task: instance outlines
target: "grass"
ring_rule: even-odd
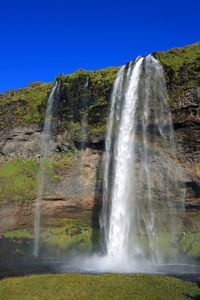
[[[198,43],[180,48],[176,48],[166,51],[162,51],[157,53],[157,57],[164,67],[166,80],[169,94],[171,98],[169,104],[173,109],[173,105],[176,101],[176,97],[185,90],[199,86],[200,78],[200,41]],[[197,110],[199,109],[197,106]]]
[[[183,237],[180,242],[180,246],[183,252],[187,254],[188,256],[193,257],[200,257],[200,233],[198,232],[194,233],[186,233]]]
[[[15,90],[7,91],[7,93],[2,93],[0,99],[0,128],[11,127],[14,123],[19,125],[24,124],[38,124],[43,122],[45,112],[46,108],[46,102],[49,94],[52,88],[54,83],[48,83],[36,82],[29,84],[28,88],[23,88]]]
[[[63,250],[68,250],[72,248],[73,246],[85,248],[88,250],[92,249],[91,248],[91,242],[92,228],[90,227],[84,227],[78,226],[70,222],[66,225],[62,227],[51,228],[47,230],[44,231],[42,235],[42,244],[45,246],[53,246],[58,247]],[[66,231],[67,229],[67,233],[66,235]]]
[[[166,257],[172,256],[176,254],[177,254],[177,250],[175,246],[176,236],[174,236],[166,232],[160,232],[158,236],[156,236],[152,237],[152,245],[153,249],[157,249],[157,251]],[[148,256],[152,251],[150,248],[149,242],[147,236],[138,236],[138,242],[141,248],[144,249],[145,254]]]
[[[76,250],[85,251],[90,252],[91,250],[98,249],[99,245],[99,237],[100,231],[89,226],[82,226],[72,219],[73,220],[63,219],[65,220],[60,220],[61,224],[59,224],[59,220],[52,226],[46,224],[42,230],[41,243],[43,250],[47,249],[49,253],[59,252],[60,254],[64,255],[70,250],[76,248]],[[173,236],[166,232],[162,232],[157,236],[152,237],[152,245],[154,249],[156,248],[161,254],[167,257],[178,255],[178,251],[176,247],[176,243],[179,244],[180,248],[184,253],[190,257],[200,257],[200,233],[192,234],[184,234],[178,243],[177,236]],[[32,232],[24,230],[16,230],[14,231],[6,232],[5,235],[6,238],[12,237],[15,238],[33,238]],[[149,256],[152,251],[150,248],[149,242],[147,236],[138,236],[138,242],[140,246],[144,251],[147,257]]]
[[[165,276],[161,276],[140,274],[135,275],[117,274],[86,275],[82,274],[63,274],[55,275],[50,274],[46,275],[29,276],[20,278],[11,278],[0,280],[0,299],[31,299],[54,299],[52,300],[59,299],[81,300],[88,299],[117,299],[124,300],[135,299],[139,300],[174,299],[197,299],[198,295],[200,295],[200,289],[196,283],[188,282],[184,282],[179,279]]]
[[[1,164],[0,169],[0,203],[6,203],[9,201],[15,201],[24,200],[28,201],[36,197],[37,191],[37,181],[38,167],[36,163],[32,160],[25,160],[17,159],[11,162],[5,162]]]
[[[48,227],[42,228],[41,235],[41,255],[46,257],[65,258],[69,255],[70,251],[73,250],[83,253],[89,253],[93,250],[98,248],[99,244],[98,237],[99,231],[87,226],[80,226],[76,224],[75,220],[65,220],[65,226],[59,227]],[[20,230],[9,231],[4,233],[5,237],[0,241],[0,257],[5,257],[7,260],[8,255],[13,258],[17,257],[23,259],[28,259],[31,253],[32,255],[34,236],[33,231],[33,227],[29,228],[29,230]],[[67,228],[67,234],[65,233]]]
[[[15,238],[33,238],[33,235],[28,232],[24,230],[19,231],[15,230],[16,231],[10,231],[5,233],[5,237],[8,238],[12,237]]]
[[[67,251],[75,248],[84,251],[90,251],[98,248],[100,231],[91,224],[91,217],[89,213],[85,215],[80,212],[77,216],[70,216],[70,218],[49,218],[43,220],[42,225],[42,238],[41,240],[43,248],[53,253],[58,251],[63,255],[67,253]],[[158,249],[160,253],[167,257],[178,255],[183,253],[187,256],[196,258],[200,257],[200,243],[199,220],[199,214],[197,213],[191,212],[186,214],[185,220],[182,228],[178,230],[178,224],[176,224],[177,230],[174,234],[170,234],[163,229],[159,234],[152,237],[152,247]],[[5,233],[5,237],[28,238],[33,238],[32,227],[25,229],[21,227],[13,231]],[[145,235],[138,235],[138,242],[142,249],[143,248],[146,255],[150,255],[151,251],[149,244],[148,237]],[[53,181],[54,176],[52,178]]]
[[[173,70],[178,70],[184,65],[190,64],[193,65],[197,70],[198,66],[194,66],[199,64],[200,67],[200,42],[197,43],[180,48],[176,48],[170,49],[172,50],[158,52],[159,56],[159,60],[166,65],[171,66],[173,65]]]
[[[0,167],[0,203],[3,204],[9,201],[29,201],[37,197],[38,177],[39,165],[39,161],[34,159],[24,160],[20,159],[16,159],[12,161],[7,161],[1,162]],[[62,175],[66,175],[66,170],[69,170],[77,163],[76,154],[71,152],[72,151],[68,151],[60,154],[55,154],[50,161],[43,161],[43,165],[45,169],[45,173],[48,180],[48,185],[59,183],[62,178]],[[49,188],[49,194],[51,191]]]
[[[72,249],[83,251],[88,253],[94,249],[98,249],[99,243],[99,230],[95,229],[90,226],[81,226],[79,221],[71,219],[58,219],[53,225],[53,219],[50,225],[45,225],[43,229],[42,228],[41,244],[43,251],[48,250],[48,253],[58,253],[65,256]],[[200,257],[200,232],[192,233],[187,232],[173,236],[166,232],[161,232],[159,235],[152,238],[152,245],[162,254],[166,257],[177,255],[181,255],[176,246],[178,246],[182,253],[189,257],[198,258]],[[5,238],[9,238],[11,237],[19,239],[27,238],[31,240],[34,238],[32,230],[19,230],[11,231],[5,233]],[[146,255],[150,255],[151,252],[147,236],[138,236],[138,243],[143,248]]]
[[[78,79],[83,79],[79,81],[83,81],[85,83],[86,78],[89,76],[90,78],[90,80],[94,80],[95,82],[101,80],[102,83],[106,81],[110,81],[113,82],[119,69],[119,67],[109,67],[107,68],[94,71],[89,71],[81,69],[80,69],[73,73],[68,75],[60,74],[57,76],[56,80],[58,80],[63,83],[68,84],[71,80]]]

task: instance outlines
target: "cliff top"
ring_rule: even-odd
[[[8,91],[5,93],[0,93],[0,129],[2,129],[16,125],[27,124],[36,124],[42,125],[44,118],[47,98],[53,86],[54,82],[44,83],[38,81],[30,84],[27,88],[22,88]],[[170,96],[173,98],[182,90],[200,85],[200,42],[180,48],[174,48],[166,51],[154,52],[153,54],[163,64],[165,71],[167,84]],[[66,96],[70,95],[76,98],[76,105],[80,99],[80,94],[82,93],[85,80],[89,75],[90,81],[90,87],[89,94],[93,94],[93,99],[90,104],[90,112],[93,109],[97,111],[93,116],[93,120],[96,118],[103,104],[103,109],[107,107],[113,82],[120,67],[109,67],[109,68],[93,71],[89,71],[80,69],[73,73],[68,75],[63,75],[59,74],[57,78],[61,82],[62,88],[66,88],[69,92]],[[80,89],[78,97],[74,89]]]

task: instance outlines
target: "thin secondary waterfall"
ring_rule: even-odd
[[[45,185],[47,180],[47,176],[46,171],[47,161],[50,157],[53,151],[52,134],[54,127],[53,112],[56,92],[59,90],[59,84],[56,82],[50,94],[47,102],[46,113],[43,132],[41,147],[40,162],[39,172],[38,177],[38,193],[36,201],[34,231],[35,236],[33,253],[37,258],[39,254],[40,238],[41,208],[43,193],[44,193]]]
[[[181,188],[182,172],[174,161],[175,158],[173,128],[171,113],[168,106],[168,97],[162,65],[150,55],[144,59],[140,57],[128,65],[121,68],[114,83],[111,101],[111,106],[107,129],[105,163],[104,168],[104,187],[103,204],[100,223],[104,233],[104,248],[108,257],[116,264],[123,264],[133,260],[148,258],[152,263],[163,262],[164,256],[161,243],[164,232],[171,235],[175,234],[174,217],[178,210],[182,210],[184,194]]]

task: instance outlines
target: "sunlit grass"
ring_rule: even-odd
[[[0,282],[0,295],[1,299],[71,299],[76,299],[118,299],[122,300],[137,299],[151,300],[156,299],[197,299],[198,295],[200,295],[200,289],[196,283],[188,282],[184,282],[179,279],[163,276],[149,275],[139,274],[135,275],[115,274],[88,275],[80,274],[66,274],[52,275],[45,275],[31,276],[20,278],[13,278],[5,279]]]
[[[24,160],[22,159],[16,159],[12,161],[7,161],[1,162],[0,167],[0,203],[3,204],[9,201],[29,201],[37,197],[38,179],[38,175],[39,169],[41,162],[44,169],[44,173],[48,176],[48,182],[50,186],[52,182],[54,185],[61,180],[63,175],[65,175],[67,170],[71,169],[75,165],[77,161],[76,155],[72,151],[68,151],[61,154],[55,154],[53,158],[50,160],[41,161],[33,159]]]
[[[33,235],[31,234],[27,231],[23,230],[19,231],[15,230],[16,231],[10,231],[5,233],[5,237],[7,238],[11,237],[15,238],[13,237],[18,238],[33,238]]]

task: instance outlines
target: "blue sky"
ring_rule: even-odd
[[[108,0],[94,1],[86,0],[82,1],[64,0],[51,1],[41,0],[18,1],[11,0],[9,1],[1,1],[0,12],[1,10],[0,23],[1,32],[0,57],[0,92],[27,86],[31,82],[39,80],[45,82],[53,81],[59,73],[69,74],[80,68],[90,70],[122,65],[140,55],[144,56],[156,50],[165,50],[194,43],[200,40],[200,0],[177,0],[131,1],[127,0],[119,1]]]

